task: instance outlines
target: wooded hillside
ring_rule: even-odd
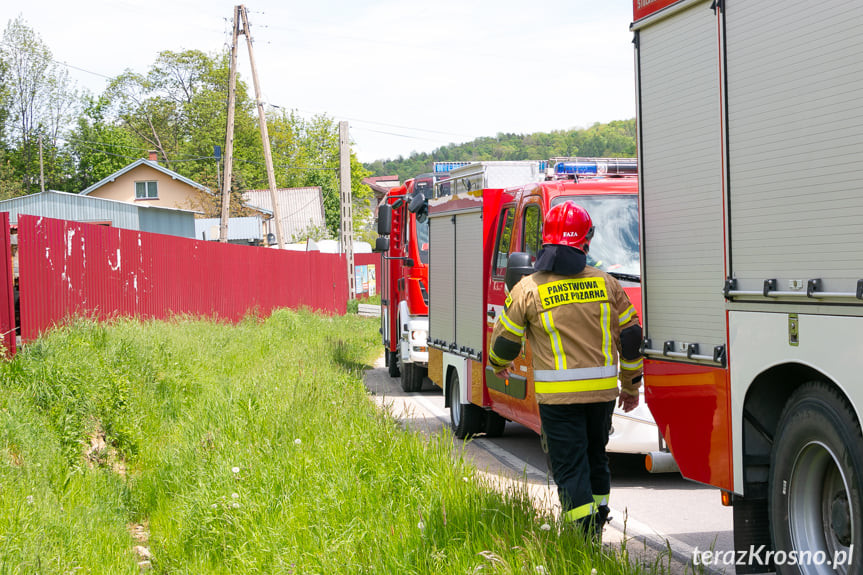
[[[433,162],[446,161],[523,160],[540,160],[555,157],[587,156],[592,157],[636,157],[636,130],[634,118],[602,124],[598,123],[586,129],[554,131],[550,133],[516,134],[499,133],[496,137],[485,137],[463,144],[450,144],[436,149],[430,153],[414,153],[406,158],[400,157],[390,160],[379,160],[364,166],[376,176],[397,175],[403,181],[419,174],[432,171]]]

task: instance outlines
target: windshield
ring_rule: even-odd
[[[432,197],[433,183],[433,179],[429,178],[420,179],[416,178],[414,184],[414,193],[422,193],[425,198],[428,199]]]
[[[428,265],[429,259],[429,224],[427,219],[422,223],[416,220],[417,240],[417,246],[419,253],[421,262]]]
[[[587,210],[595,227],[595,234],[591,242],[588,257],[588,264],[599,268],[606,272],[640,276],[639,237],[637,195],[610,195],[560,196],[552,199],[552,206],[568,201],[572,201]]]

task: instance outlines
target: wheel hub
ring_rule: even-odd
[[[849,504],[846,493],[843,490],[835,494],[832,500],[830,508],[830,526],[834,535],[839,543],[846,547],[851,546],[851,521]]]

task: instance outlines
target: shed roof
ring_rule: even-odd
[[[276,192],[279,215],[282,221],[281,229],[285,236],[284,241],[288,241],[293,235],[300,234],[311,226],[320,227],[325,224],[322,190],[318,185],[314,187],[278,188]],[[257,207],[263,210],[273,211],[270,190],[248,190],[242,194],[244,199],[251,207]]]
[[[0,201],[0,212],[9,212],[12,223],[17,222],[17,214],[38,215],[84,222],[104,219],[103,213],[112,211],[129,212],[142,209],[157,212],[200,214],[204,212],[177,208],[143,204],[131,204],[127,202],[90,196],[83,198],[78,194],[54,190],[43,191]],[[37,213],[28,210],[38,206],[41,212]]]
[[[31,215],[89,223],[97,223],[109,222],[115,227],[134,230],[168,234],[184,237],[194,237],[194,217],[197,212],[190,210],[150,205],[140,205],[114,200],[52,190],[22,196],[0,201],[0,212],[9,212],[11,224],[17,225],[19,215]]]

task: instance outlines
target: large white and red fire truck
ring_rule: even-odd
[[[415,207],[431,198],[435,192],[449,194],[450,182],[454,189],[491,182],[515,185],[544,179],[546,165],[545,161],[499,161],[477,162],[454,161],[434,163],[432,172],[420,175],[389,191],[378,210],[378,235],[374,251],[382,253],[381,288],[381,333],[389,376],[400,377],[403,390],[413,392],[421,390],[427,371],[428,351],[427,345],[429,285],[428,269],[429,257],[428,221],[408,209],[413,198]],[[436,181],[447,183],[436,188]]]
[[[431,249],[429,278],[433,288],[429,302],[429,378],[444,390],[454,434],[460,438],[483,432],[491,437],[502,434],[507,420],[517,422],[541,434],[541,423],[533,385],[530,348],[526,343],[523,354],[514,363],[515,374],[504,380],[496,376],[488,363],[488,342],[495,320],[504,308],[506,270],[516,262],[528,273],[541,246],[542,224],[549,208],[569,199],[588,209],[597,228],[592,244],[588,262],[618,277],[636,307],[641,307],[636,165],[635,159],[594,159],[552,161],[553,179],[511,188],[477,188],[473,185],[454,187],[456,194],[431,200],[428,207]],[[652,454],[653,471],[673,470],[673,460],[664,449],[662,439],[644,402],[629,415],[617,410],[608,448],[613,451]]]
[[[861,424],[863,357],[863,251],[857,243],[863,231],[863,45],[859,37],[863,16],[863,3],[760,0],[634,0],[634,16],[642,235],[644,363],[647,402],[684,476],[723,489],[723,501],[733,503],[737,572],[860,573],[863,562],[863,440]]]

